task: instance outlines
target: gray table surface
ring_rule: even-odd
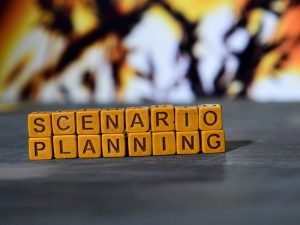
[[[53,110],[65,108],[78,108],[82,106],[57,106],[25,105],[22,110],[11,113],[0,113],[0,225],[15,224],[121,224],[276,224],[300,224],[300,103],[274,103],[262,104],[241,100],[236,102],[216,101],[223,105],[224,128],[226,133],[227,152],[223,154],[176,155],[159,157],[155,156],[138,158],[135,157],[63,160],[39,161],[29,161],[27,150],[27,112],[38,110]]]

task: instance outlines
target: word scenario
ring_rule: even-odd
[[[35,112],[28,115],[29,151],[29,158],[32,160],[43,160],[55,158],[90,158],[109,157],[140,156],[181,154],[196,154],[201,151],[204,153],[212,153],[225,152],[225,145],[224,132],[222,129],[222,109],[220,105],[215,104],[186,107],[174,107],[171,105],[159,105],[148,107],[130,107],[125,109],[86,109],[74,111]]]

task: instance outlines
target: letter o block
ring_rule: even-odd
[[[28,115],[28,131],[29,137],[51,137],[52,133],[51,118],[51,113],[47,112],[35,112]]]
[[[54,157],[58,159],[65,159],[76,158],[77,156],[77,140],[76,135],[60,135],[58,136],[53,136],[53,143],[54,153]]]
[[[58,111],[52,113],[52,122],[53,134],[56,135],[60,135],[75,134],[76,132],[75,113],[75,111]]]
[[[76,112],[76,120],[77,134],[81,135],[82,134],[88,135],[93,134],[91,135],[100,134],[100,120],[99,115],[100,117],[99,110],[95,110],[91,109],[92,110],[87,109],[85,110],[81,110]]]
[[[150,156],[152,153],[151,133],[152,132],[142,132],[140,133],[128,133],[128,148],[129,156]]]
[[[149,117],[149,108],[147,107],[131,107],[126,109],[126,131],[129,132],[144,132],[149,131],[150,124]]]
[[[125,157],[126,151],[125,138],[125,134],[103,134],[102,137],[102,149],[103,157]]]
[[[175,126],[174,123],[174,107],[171,105],[156,105],[151,107],[151,127],[152,131],[156,132],[157,131],[174,131]]]
[[[125,130],[125,126],[124,109],[104,109],[102,110],[101,111],[101,125],[102,133],[108,133],[112,134],[119,133],[123,133]]]
[[[201,131],[202,147],[202,152],[205,153],[218,153],[225,152],[225,138],[224,131],[222,130],[213,130],[209,131]]]
[[[217,104],[211,104],[209,105],[201,105],[198,107],[199,111],[199,129],[202,130],[218,130],[222,129],[222,110],[221,105]]]
[[[169,155],[176,154],[176,153],[175,132],[173,131],[169,132],[158,132],[152,133],[152,141],[153,151],[153,155]]]
[[[78,135],[78,152],[79,158],[99,158],[101,155],[101,140],[100,135]]]
[[[198,111],[197,107],[175,107],[175,127],[176,131],[197,131],[198,129]]]
[[[52,141],[51,137],[46,137],[48,138],[29,138],[28,146],[29,148],[29,159],[32,160],[48,160],[52,159],[53,152],[52,151]]]
[[[200,141],[199,132],[197,131],[188,131],[186,132],[176,132],[176,142],[177,154],[196,154],[200,152]]]

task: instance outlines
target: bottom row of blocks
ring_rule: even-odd
[[[47,138],[29,138],[29,157],[31,160],[52,159],[54,154],[54,158],[98,158],[102,155],[105,157],[125,157],[128,148],[128,156],[170,155],[175,154],[196,154],[201,151],[204,153],[210,153],[225,152],[225,147],[224,130],[212,130],[210,131],[201,131],[201,134],[197,131],[183,132],[170,132],[157,132],[129,133],[127,139],[128,146],[126,147],[125,134],[82,135],[67,135],[55,136]]]

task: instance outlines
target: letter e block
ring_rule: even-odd
[[[126,150],[125,141],[125,134],[103,134],[102,137],[102,147],[103,157],[125,157]]]
[[[76,120],[77,130],[77,134],[81,135],[82,134],[88,135],[93,134],[93,135],[98,134],[100,134],[100,120],[99,115],[100,117],[99,110],[89,109],[85,109],[87,110],[81,110],[76,112]]]
[[[129,132],[144,132],[149,131],[150,124],[149,117],[149,108],[147,107],[131,107],[126,109],[126,131]]]
[[[124,109],[103,109],[101,112],[101,123],[102,133],[112,133],[110,134],[117,133],[123,133],[125,130],[125,126]]]
[[[35,113],[30,113],[28,116],[28,131],[29,137],[51,137],[52,133],[51,118],[51,113],[47,112],[33,112]]]
[[[57,136],[53,136],[53,140],[54,156],[55,158],[59,159],[76,158],[77,156],[77,140],[76,135],[61,135]]]
[[[29,148],[29,159],[32,160],[47,160],[52,159],[53,152],[52,151],[52,141],[51,137],[46,137],[48,138],[29,138],[29,144],[28,142]]]
[[[197,107],[175,107],[175,127],[176,131],[197,131],[198,129],[198,111]]]
[[[152,139],[153,151],[153,155],[169,155],[176,154],[175,132],[171,131],[172,132],[158,132],[152,133]]]
[[[174,107],[171,105],[164,105],[166,106],[161,105],[151,106],[151,127],[152,131],[174,131],[174,126],[175,128],[174,121]]]
[[[216,153],[225,152],[225,144],[224,131],[222,130],[213,130],[209,131],[201,131],[202,147],[202,152],[205,153]]]
[[[198,107],[199,111],[199,129],[202,130],[218,130],[222,129],[222,110],[221,105],[217,104],[211,104],[209,105],[201,105]]]
[[[129,156],[150,156],[152,153],[151,133],[152,132],[142,132],[140,133],[128,133],[128,148]]]
[[[197,131],[189,131],[187,132],[176,132],[176,140],[177,154],[196,154],[200,152],[200,141],[199,132]]]
[[[76,111],[58,111],[52,113],[52,122],[53,134],[55,135],[59,135],[76,134],[75,112]]]
[[[101,140],[100,135],[78,135],[78,152],[79,158],[99,158],[101,155]]]

